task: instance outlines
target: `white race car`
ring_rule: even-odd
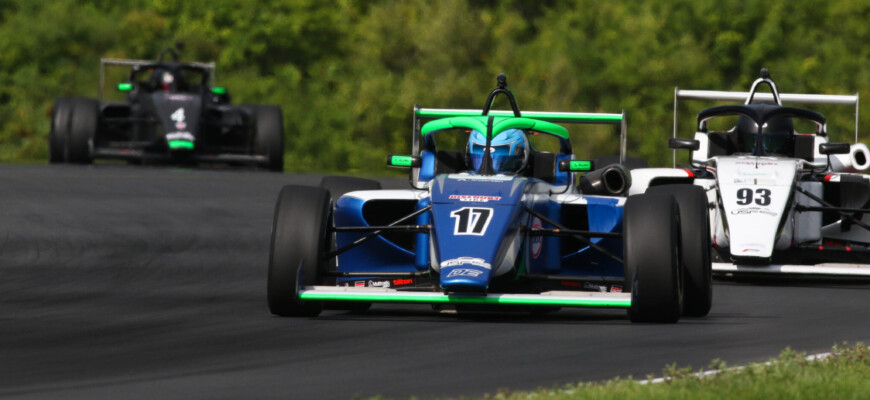
[[[681,169],[653,168],[633,170],[631,193],[643,193],[649,186],[690,182],[706,189],[709,201],[711,237],[714,273],[734,276],[773,274],[820,276],[870,276],[870,176],[859,173],[870,167],[870,153],[867,146],[857,141],[857,112],[858,96],[794,94],[780,94],[766,69],[762,69],[761,77],[754,82],[749,92],[728,92],[675,90],[675,124],[677,99],[718,100],[746,99],[744,104],[715,106],[699,112],[695,139],[680,139],[675,137],[669,141],[669,148],[691,150],[691,168]],[[853,105],[856,109],[856,127],[855,144],[828,142],[826,117],[814,111],[782,105],[782,101],[810,104],[830,104]],[[771,93],[755,93],[761,83],[769,86]],[[812,133],[798,133],[795,128],[809,127]]]

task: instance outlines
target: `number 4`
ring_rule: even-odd
[[[177,122],[182,122],[186,119],[185,118],[184,108],[182,107],[173,112],[170,116],[170,120]]]

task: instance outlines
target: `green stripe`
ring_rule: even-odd
[[[569,138],[569,133],[564,127],[548,122],[529,118],[505,117],[494,118],[493,129],[493,137],[506,130],[511,129],[530,129],[555,135],[567,139]],[[421,127],[421,134],[424,136],[430,133],[440,130],[454,128],[460,128],[473,129],[482,133],[487,132],[488,117],[480,116],[475,117],[457,117],[440,119],[428,122]]]
[[[194,147],[194,143],[189,141],[179,140],[172,140],[174,141],[169,141],[168,144],[170,149],[177,149],[181,148],[186,149],[193,149]]]
[[[345,301],[378,302],[418,303],[431,304],[463,304],[486,305],[516,305],[539,306],[586,307],[605,307],[628,308],[631,304],[630,298],[605,298],[597,299],[585,298],[581,299],[559,298],[547,298],[550,296],[519,298],[492,296],[483,297],[473,296],[455,296],[445,295],[437,296],[400,293],[319,293],[315,291],[303,291],[298,297],[303,300],[314,301]]]
[[[545,112],[522,111],[522,117],[533,118],[549,121],[560,122],[603,123],[618,123],[622,121],[622,114],[596,113]],[[466,116],[481,116],[482,111],[474,110],[429,109],[419,109],[416,113],[418,117],[427,118],[436,118]],[[513,111],[497,110],[491,110],[488,115],[500,117],[514,117]]]

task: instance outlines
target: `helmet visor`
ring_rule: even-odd
[[[518,172],[522,167],[524,160],[523,149],[513,144],[505,144],[501,145],[490,145],[490,154],[492,159],[493,169],[496,173],[503,174],[509,174]],[[479,171],[482,163],[485,147],[483,144],[471,143],[469,151],[469,165],[473,171]]]

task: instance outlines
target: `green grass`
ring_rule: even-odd
[[[493,395],[487,395],[482,399],[501,400],[512,400],[557,399],[561,400],[604,399],[624,400],[629,399],[749,399],[769,400],[784,399],[870,399],[870,348],[859,343],[853,346],[843,345],[834,347],[830,356],[819,360],[807,360],[806,354],[787,349],[769,363],[752,364],[742,368],[729,368],[720,360],[714,360],[706,370],[721,370],[721,372],[700,378],[693,369],[669,366],[663,371],[664,383],[643,384],[631,378],[618,378],[604,382],[572,384],[557,388],[542,388],[529,392],[522,392],[502,390]]]

